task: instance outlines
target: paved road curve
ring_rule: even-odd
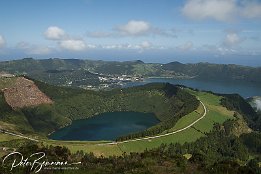
[[[163,137],[178,133],[190,128],[191,127],[199,121],[204,118],[207,112],[206,106],[205,106],[203,102],[199,100],[202,105],[204,109],[204,111],[203,115],[192,123],[185,127],[175,131],[169,133],[153,136],[141,138],[134,139],[123,141],[118,142],[102,143],[97,145],[112,145],[125,143],[130,142],[140,141],[143,140],[147,140]]]

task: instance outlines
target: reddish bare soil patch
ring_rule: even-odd
[[[31,106],[36,106],[42,104],[50,104],[54,102],[47,96],[42,92],[39,89],[34,83],[34,82],[23,77],[18,77],[13,85],[8,88],[3,89],[6,102],[14,109],[26,107]]]

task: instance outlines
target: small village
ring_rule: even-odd
[[[124,86],[126,83],[130,82],[134,82],[143,81],[143,77],[138,76],[122,75],[107,75],[99,74],[99,85],[93,86],[95,85],[81,85],[80,87],[85,89],[92,90],[107,90],[115,88]]]

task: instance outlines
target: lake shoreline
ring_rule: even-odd
[[[250,97],[257,96],[261,96],[261,85],[249,82],[242,83],[242,81],[229,81],[231,82],[219,80],[221,81],[204,80],[195,78],[187,79],[181,79],[166,77],[147,77],[149,78],[144,78],[143,81],[139,82],[129,82],[127,83],[123,86],[124,88],[138,86],[143,85],[149,83],[170,83],[176,85],[182,85],[200,90],[209,91],[211,91],[215,93],[226,94],[234,94],[236,93],[240,95],[245,99]]]
[[[89,141],[110,140],[114,140],[119,137],[125,135],[131,134],[133,133],[142,131],[161,122],[154,113],[145,113],[128,111],[126,112],[109,112],[100,114],[86,119],[74,120],[72,124],[57,130],[47,137],[52,140],[73,141]],[[76,131],[80,131],[79,135]]]

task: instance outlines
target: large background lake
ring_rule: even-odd
[[[72,122],[72,124],[57,131],[51,134],[49,138],[57,140],[80,140],[82,141],[87,140],[91,141],[92,140],[114,140],[118,137],[132,133],[142,131],[160,122],[154,114],[150,113],[128,112],[113,112],[111,113],[104,113],[87,119],[77,120]]]
[[[196,88],[202,90],[207,90],[219,93],[229,94],[234,93],[240,94],[242,97],[246,98],[254,96],[261,96],[261,85],[259,85],[248,82],[230,81],[232,82],[218,81],[209,81],[193,79],[181,79],[161,78],[147,78],[149,79],[144,79],[144,81],[138,82],[132,82],[128,83],[123,87],[128,87],[141,85],[154,82],[167,82],[173,84],[177,84],[184,85],[189,87]]]

